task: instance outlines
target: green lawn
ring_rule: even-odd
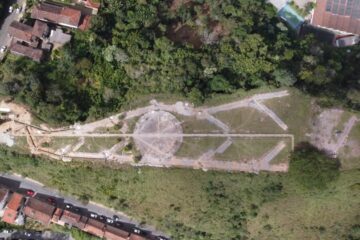
[[[269,151],[276,146],[280,139],[274,138],[251,138],[253,139],[247,138],[233,138],[233,144],[222,154],[216,154],[216,159],[220,160],[229,161],[241,161],[246,162],[254,159],[258,159]]]
[[[344,239],[351,226],[360,222],[356,217],[360,211],[359,200],[359,190],[360,176],[358,170],[341,172],[340,179],[323,192],[309,192],[298,187],[288,174],[274,174],[262,173],[258,175],[241,173],[232,173],[173,168],[169,169],[120,167],[108,168],[94,163],[76,162],[66,163],[15,155],[11,153],[6,154],[2,149],[0,153],[0,171],[12,171],[35,179],[51,187],[55,187],[68,194],[79,196],[87,195],[90,199],[125,212],[138,220],[151,225],[168,234],[174,239],[207,239],[211,240],[230,239],[241,239],[240,236],[256,239]],[[323,238],[319,238],[319,232],[314,227],[324,227],[326,232]]]
[[[265,114],[264,114],[253,108],[241,108],[233,110],[224,112],[220,112],[213,115],[223,122],[228,125],[233,133],[273,133],[271,134],[278,133],[284,133],[280,127],[269,117]]]
[[[184,133],[221,133],[221,130],[214,125],[208,122],[207,120],[197,119],[195,117],[191,117],[179,115],[175,115],[178,121],[181,122],[181,125]]]
[[[353,128],[349,135],[348,140],[347,138],[347,143],[341,150],[340,148],[339,157],[341,161],[342,169],[351,169],[355,168],[360,169],[360,123],[358,122]]]
[[[52,138],[51,143],[50,141],[47,145],[46,143],[42,144],[43,147],[47,147],[56,150],[63,148],[69,145],[75,145],[79,140],[79,138],[71,137],[55,137],[57,138]]]
[[[80,147],[78,151],[81,152],[98,152],[109,149],[119,142],[119,138],[113,137],[86,137],[85,140],[84,144]]]
[[[264,104],[280,117],[289,127],[288,133],[295,135],[295,142],[300,142],[306,140],[305,134],[310,132],[310,121],[312,117],[314,105],[311,102],[311,98],[297,90],[290,90],[290,96],[264,101]]]
[[[175,155],[179,157],[196,158],[200,157],[201,155],[210,150],[213,149],[215,150],[218,147],[227,139],[225,138],[219,138],[209,137],[205,138],[189,137],[185,137],[180,148],[176,154]]]

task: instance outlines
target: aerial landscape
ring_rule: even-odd
[[[35,239],[182,240],[335,239],[360,240],[360,67],[360,0],[40,0],[4,0],[0,5],[0,239]]]

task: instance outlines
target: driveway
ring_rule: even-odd
[[[5,46],[9,47],[11,39],[8,35],[7,32],[10,25],[14,20],[19,20],[23,14],[23,12],[25,8],[26,0],[15,0],[11,1],[8,1],[11,3],[5,4],[5,11],[7,15],[4,20],[0,23],[0,47]],[[18,5],[23,7],[23,11],[20,13],[16,13],[15,9],[12,13],[10,13],[8,12],[9,6],[10,6],[16,3],[18,4]],[[2,53],[0,53],[0,60],[2,60],[4,56],[4,54]]]

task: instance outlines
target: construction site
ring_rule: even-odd
[[[354,115],[342,120],[334,137],[330,134],[337,126],[328,126],[326,134],[321,123],[321,118],[298,120],[303,126],[293,122],[289,117],[292,113],[288,111],[286,107],[293,108],[300,115],[308,116],[295,109],[288,103],[291,96],[288,90],[257,94],[235,101],[220,105],[194,108],[191,103],[183,102],[177,102],[173,104],[167,104],[152,100],[147,106],[116,114],[100,120],[88,123],[77,123],[68,127],[56,128],[51,128],[43,124],[37,125],[33,123],[31,113],[21,106],[13,103],[1,102],[0,109],[3,120],[0,126],[1,142],[10,147],[20,147],[35,155],[44,155],[51,158],[63,161],[69,161],[76,159],[137,166],[168,167],[180,167],[207,170],[240,171],[257,173],[263,171],[287,172],[289,156],[296,143],[305,139],[320,145],[319,137],[323,139],[323,144],[319,148],[327,151],[336,157],[348,142],[348,137],[359,119]],[[360,144],[350,140],[351,145]],[[316,125],[317,129],[310,129]],[[275,108],[280,110],[271,110]]]

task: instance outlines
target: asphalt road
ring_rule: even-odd
[[[5,5],[5,12],[7,15],[5,19],[0,23],[1,24],[0,29],[0,47],[5,46],[9,46],[11,38],[8,36],[7,32],[10,25],[12,21],[20,19],[23,11],[20,13],[16,13],[15,8],[14,11],[11,13],[8,12],[9,6],[10,6],[16,3],[23,7],[24,10],[24,4],[27,2],[24,0],[13,0],[8,2],[11,2],[6,4]],[[0,53],[0,60],[4,57],[4,53]]]

